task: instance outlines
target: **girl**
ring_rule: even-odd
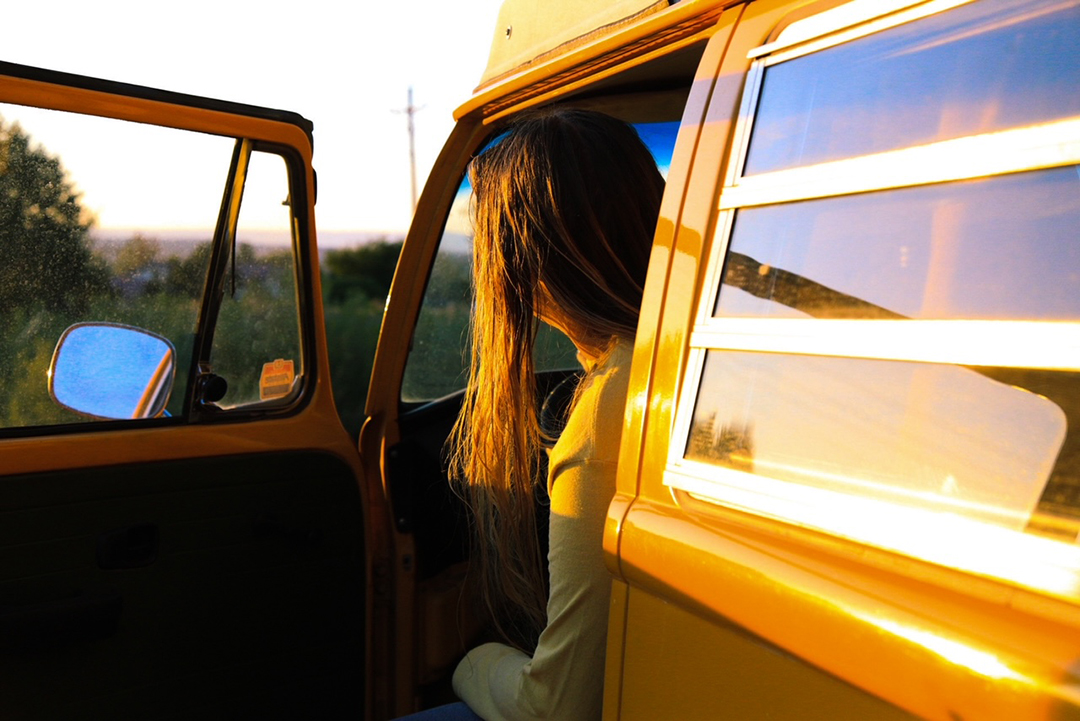
[[[602,538],[607,509],[615,489],[615,476],[633,342],[644,281],[664,183],[651,154],[628,124],[596,112],[549,108],[520,119],[471,163],[470,176],[475,199],[474,302],[470,379],[451,439],[451,474],[474,514],[482,595],[505,643],[489,643],[472,650],[455,669],[453,689],[465,703],[421,713],[422,718],[545,719],[597,719],[601,716],[602,684],[611,579],[603,560]],[[549,548],[542,548],[536,512],[545,437],[537,418],[533,350],[537,318],[558,328],[574,342],[586,374],[577,392],[566,427],[549,455],[546,488],[550,499]]]

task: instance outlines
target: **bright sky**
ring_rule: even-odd
[[[296,111],[315,122],[315,165],[319,175],[318,230],[404,232],[411,218],[408,138],[404,110],[410,85],[420,111],[415,115],[418,182],[420,188],[453,124],[452,110],[467,99],[479,80],[494,31],[500,0],[419,0],[392,2],[309,0],[303,3],[268,0],[190,0],[184,3],[148,3],[143,0],[56,0],[44,6],[29,2],[9,4],[4,11],[4,41],[0,59],[175,91]],[[54,149],[41,139],[67,163],[68,150]]]

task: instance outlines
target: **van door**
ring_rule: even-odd
[[[370,572],[378,547],[369,518],[383,511],[380,498],[371,498],[358,452],[338,419],[330,392],[314,235],[311,125],[300,116],[0,63],[0,366],[5,369],[0,398],[0,716],[13,719],[208,717],[359,718],[368,710]]]
[[[618,560],[610,630],[605,718],[1076,718],[1080,637],[1080,497],[1076,473],[1077,224],[1080,219],[1080,150],[1077,57],[1080,4],[1072,2],[873,3],[748,2],[720,59],[687,185],[676,231],[660,240],[665,272],[650,275],[636,352],[617,492],[604,545]]]

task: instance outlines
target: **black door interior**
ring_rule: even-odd
[[[122,466],[6,477],[0,502],[0,717],[5,719],[362,718],[364,697],[364,522],[356,479],[348,465],[333,456],[312,452],[286,452]]]
[[[413,535],[416,552],[416,565],[422,657],[418,660],[421,704],[427,707],[454,700],[448,681],[458,658],[487,635],[484,612],[472,594],[468,569],[470,543],[468,510],[453,490],[446,473],[445,443],[460,409],[463,393],[459,393],[405,409],[399,418],[402,441],[389,450],[388,482],[398,530]],[[555,438],[560,430],[582,371],[578,370],[555,370],[537,373],[538,406],[545,429]],[[544,488],[538,495],[538,527],[546,544],[547,512]]]

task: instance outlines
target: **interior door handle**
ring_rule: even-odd
[[[21,606],[0,606],[0,651],[23,650],[49,650],[112,636],[117,632],[122,606],[122,597],[119,591],[112,589],[82,590],[72,597]]]
[[[100,569],[113,570],[139,568],[151,564],[156,558],[158,550],[158,526],[150,523],[140,523],[102,534],[97,539],[97,562]]]

